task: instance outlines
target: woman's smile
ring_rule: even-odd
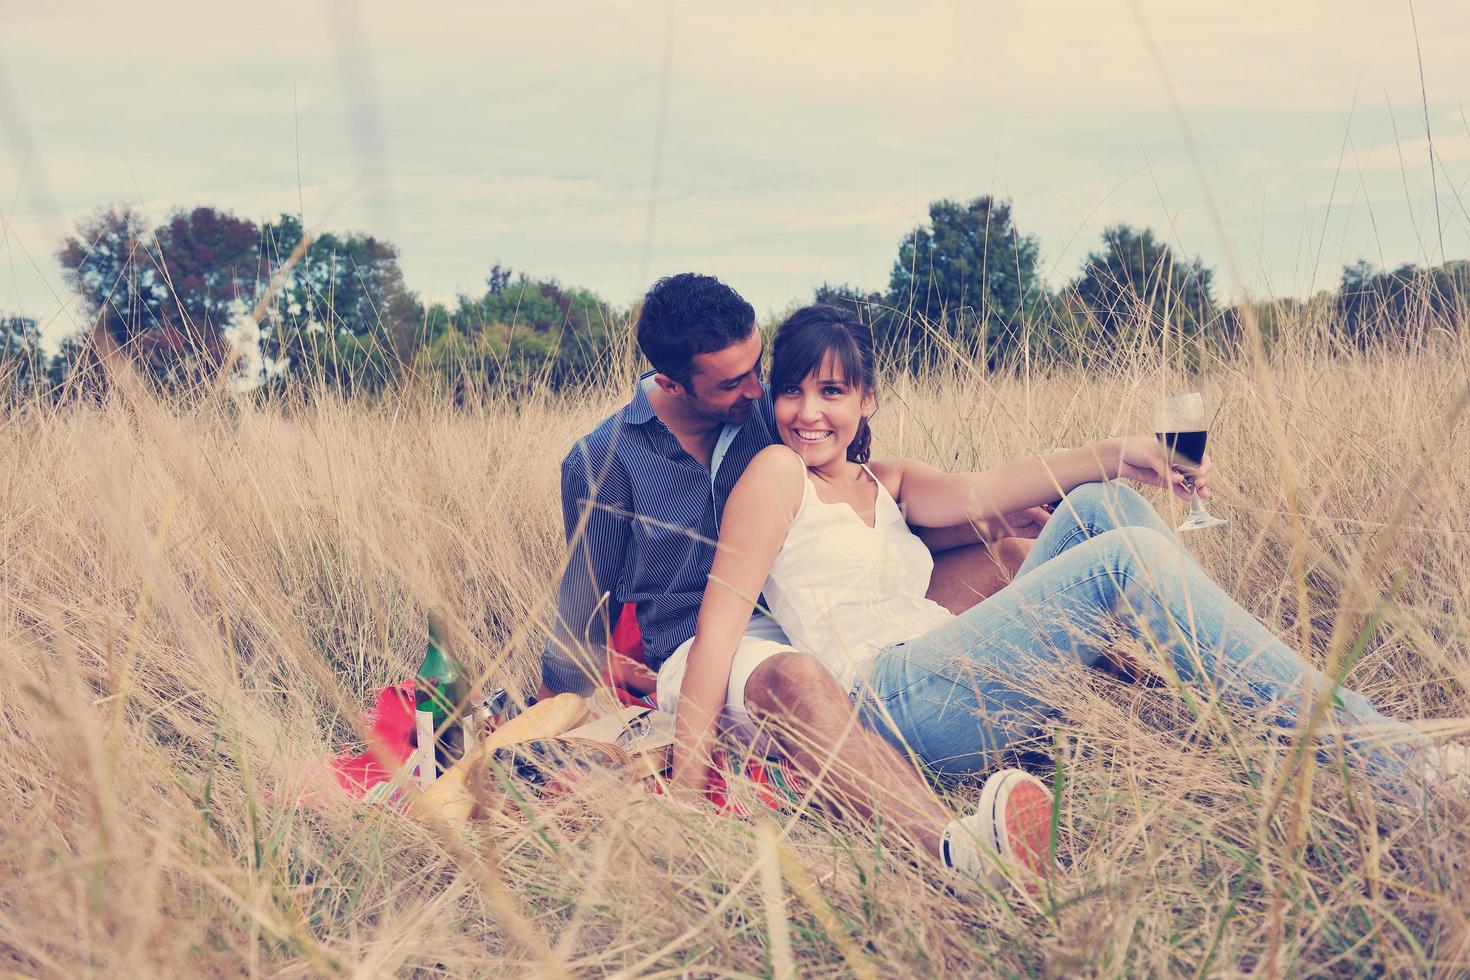
[[[824,468],[845,462],[848,449],[872,407],[872,397],[862,386],[849,380],[843,364],[829,352],[818,367],[799,381],[786,381],[773,392],[777,429],[782,442],[797,452],[809,468]]]

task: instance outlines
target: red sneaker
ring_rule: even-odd
[[[946,865],[961,875],[997,888],[1004,884],[1007,870],[1023,870],[1031,875],[1044,877],[1050,872],[1050,846],[1052,794],[1040,780],[1020,769],[1004,769],[992,774],[985,782],[977,811],[950,822],[942,836],[941,857]]]

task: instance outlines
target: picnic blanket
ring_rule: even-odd
[[[341,753],[330,765],[338,785],[353,798],[382,798],[393,795],[393,777],[415,755],[414,682],[410,679],[380,689],[370,710],[369,741],[363,751]],[[789,760],[739,756],[722,750],[714,755],[716,764],[705,796],[719,812],[735,815],[748,815],[752,805],[778,810],[789,809],[805,795],[805,783]],[[645,664],[643,646],[632,604],[624,605],[608,641],[614,652],[639,665]],[[617,672],[611,662],[603,671],[604,684],[623,707],[657,709],[656,693],[631,690],[617,683]],[[653,792],[663,792],[658,782],[652,783]]]

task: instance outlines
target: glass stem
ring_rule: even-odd
[[[1190,490],[1191,494],[1190,501],[1190,512],[1191,516],[1197,516],[1206,513],[1205,508],[1197,490],[1191,481]]]

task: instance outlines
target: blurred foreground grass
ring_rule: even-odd
[[[1280,799],[1268,791],[1291,757],[1253,721],[1207,705],[1197,717],[1169,690],[1071,673],[1046,680],[1069,720],[1049,733],[1067,785],[1061,808],[1060,873],[1046,894],[963,900],[944,892],[862,834],[809,817],[741,821],[692,812],[613,783],[450,834],[380,809],[310,796],[314,762],[356,740],[362,704],[377,686],[409,675],[423,651],[425,608],[443,603],[460,618],[465,659],[489,681],[529,691],[561,548],[557,465],[568,444],[626,398],[628,377],[611,375],[590,391],[477,399],[456,409],[422,391],[374,402],[318,397],[288,409],[220,394],[173,404],[121,383],[100,404],[29,407],[0,418],[0,849],[0,964],[23,974],[503,975],[513,973],[873,974],[1458,974],[1470,969],[1470,835],[1465,808],[1386,812],[1329,766],[1292,774]],[[1404,719],[1448,719],[1435,729],[1465,739],[1470,725],[1470,417],[1449,418],[1470,377],[1470,331],[1462,324],[1418,350],[1390,354],[1331,351],[1310,339],[1281,343],[1264,366],[1219,365],[1194,380],[1173,375],[1150,350],[1127,351],[1093,372],[991,377],[966,369],[899,379],[881,395],[876,454],[912,454],[955,469],[1147,427],[1147,399],[1197,386],[1220,411],[1211,436],[1223,530],[1193,535],[1188,545],[1237,599],[1322,663],[1334,635],[1351,643],[1397,579],[1400,584],[1348,681]]]

